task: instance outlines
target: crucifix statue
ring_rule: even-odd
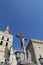
[[[16,37],[20,38],[21,43],[21,47],[20,51],[22,60],[25,59],[25,55],[24,46],[24,40],[28,41],[27,40],[22,34],[17,34]]]

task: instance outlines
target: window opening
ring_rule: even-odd
[[[9,38],[7,38],[7,41],[9,41]]]
[[[4,35],[2,38],[3,41],[4,37]]]
[[[6,46],[8,46],[8,43],[6,43]]]
[[[2,42],[1,40],[0,45],[2,45],[3,41]]]

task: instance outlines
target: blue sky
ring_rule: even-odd
[[[25,37],[29,39],[32,38],[43,40],[43,0],[0,0],[0,30],[4,30],[7,25],[10,27],[10,33],[14,35],[14,43],[13,44],[15,49],[19,49],[20,47],[20,40],[18,38],[17,39],[15,35],[18,34],[22,33],[22,35],[23,33]],[[25,45],[27,45],[27,42],[25,42]]]

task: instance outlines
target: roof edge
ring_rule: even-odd
[[[30,46],[32,42],[39,43],[43,43],[43,40],[31,39],[33,38],[31,38],[28,43],[26,47],[26,49]]]
[[[32,39],[31,37],[30,41],[31,39],[31,42],[43,43],[43,40]]]

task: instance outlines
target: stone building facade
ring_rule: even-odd
[[[32,39],[31,38],[26,48],[26,53],[27,51],[26,55],[27,53],[27,59],[30,63],[30,61],[37,65],[43,65],[43,41]]]
[[[9,32],[9,28],[8,25],[4,31],[0,31],[0,64],[3,65],[1,64],[7,65],[9,63],[11,65],[12,64],[13,65],[17,65],[16,59],[14,53],[12,45],[13,45],[13,34],[12,36]]]

